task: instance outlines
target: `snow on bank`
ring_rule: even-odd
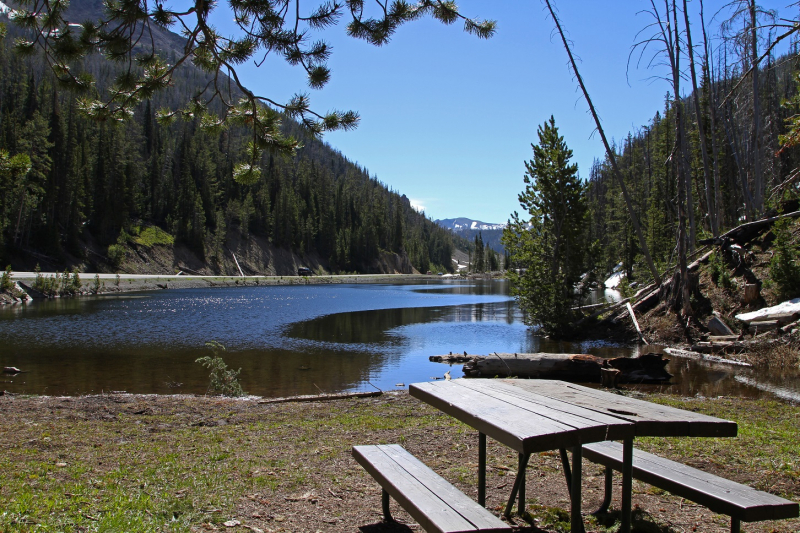
[[[618,287],[623,277],[625,277],[625,273],[623,271],[623,266],[621,262],[613,269],[612,274],[609,278],[605,280],[604,284],[605,288],[614,289]]]
[[[0,14],[7,14],[11,12],[11,10],[8,6],[1,2],[0,3]]]
[[[761,318],[776,314],[789,314],[800,313],[800,298],[794,298],[796,299],[789,300],[775,306],[758,310],[753,312],[741,314],[734,316],[739,320],[746,322],[751,322]]]

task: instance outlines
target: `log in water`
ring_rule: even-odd
[[[614,368],[621,372],[619,382],[627,383],[634,382],[659,382],[668,381],[673,377],[665,368],[669,360],[658,354],[648,354],[635,358],[622,357],[607,359],[587,354],[531,353],[494,353],[488,356],[462,354],[456,355],[430,356],[430,361],[446,363],[464,363],[463,371],[466,377],[509,377],[555,379],[577,382],[601,382],[601,368]]]

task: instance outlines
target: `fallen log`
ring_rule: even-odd
[[[369,391],[367,392],[362,392],[335,394],[326,394],[316,395],[300,396],[262,400],[258,401],[258,404],[270,404],[296,402],[311,402],[336,400],[357,398],[376,397],[382,395],[382,391]]]
[[[790,213],[745,223],[719,236],[698,241],[700,245],[719,244],[723,243],[726,238],[738,244],[745,244],[757,236],[766,228],[771,227],[773,223],[783,218],[796,218],[800,217],[800,211],[796,211]]]
[[[738,341],[720,341],[698,342],[691,346],[691,351],[708,354],[729,353],[742,353],[747,349],[743,342],[736,340]]]
[[[478,355],[469,355],[465,352],[462,354],[454,354],[451,352],[447,355],[437,355],[429,356],[429,361],[450,364],[457,364],[466,363],[480,356]]]
[[[581,319],[576,322],[575,325],[576,327],[581,325],[586,322],[608,312],[613,312],[630,302],[630,298],[626,298],[612,305],[604,307]]]
[[[664,350],[667,354],[678,357],[725,364],[746,367],[752,367],[751,364],[733,359],[729,359],[712,355],[707,355],[699,352],[686,350],[675,348],[665,348]]]
[[[748,327],[748,332],[756,335],[763,332],[775,330],[779,328],[780,324],[778,320],[762,320],[760,321],[755,321],[750,323]]]
[[[627,309],[637,333],[640,341],[641,342],[646,345],[649,344],[645,338],[641,330],[633,309],[630,303],[626,304]]]
[[[711,343],[717,342],[715,343],[724,342],[730,342],[742,340],[740,335],[733,334],[731,335],[720,335],[716,336],[712,335],[708,337],[708,341],[713,342]]]
[[[486,357],[478,356],[464,365],[463,370],[466,377],[507,377],[557,379],[576,382],[601,383],[601,368],[613,368],[620,371],[619,382],[623,383],[640,382],[661,382],[670,380],[672,376],[665,368],[668,361],[659,354],[648,354],[635,358],[622,357],[610,359],[606,359],[588,354],[567,354],[539,353],[527,354],[495,353]]]

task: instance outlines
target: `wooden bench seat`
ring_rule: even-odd
[[[389,445],[353,446],[353,456],[381,486],[383,490],[383,512],[386,520],[392,519],[389,513],[389,496],[395,499],[420,525],[426,532],[455,533],[476,532],[509,532],[511,527],[457,489],[400,446],[395,444]]]
[[[633,477],[649,484],[707,507],[715,513],[731,516],[731,533],[739,533],[741,520],[747,522],[782,519],[798,517],[800,510],[798,503],[758,490],[658,456],[634,449],[633,456]],[[606,497],[601,511],[607,510],[611,497],[611,478],[613,469],[621,472],[623,449],[620,443],[608,441],[583,445],[583,458],[606,466]]]

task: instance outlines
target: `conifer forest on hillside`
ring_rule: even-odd
[[[392,255],[395,272],[451,271],[456,247],[472,255],[478,245],[456,237],[413,209],[409,200],[315,137],[326,124],[345,129],[358,118],[347,113],[306,121],[307,102],[278,106],[306,126],[284,115],[272,150],[253,147],[253,130],[239,124],[217,130],[208,127],[208,114],[167,122],[156,118],[165,112],[179,115],[222,69],[220,57],[221,43],[193,40],[194,49],[182,48],[181,38],[163,29],[174,16],[159,9],[130,13],[141,24],[153,22],[156,45],[166,65],[176,65],[168,89],[150,91],[131,109],[132,119],[125,121],[87,119],[85,100],[59,87],[80,82],[66,75],[61,60],[73,54],[99,94],[126,81],[114,71],[114,64],[98,54],[80,55],[66,45],[83,42],[47,34],[49,54],[18,55],[12,48],[24,31],[3,15],[7,34],[0,44],[0,147],[4,167],[0,198],[0,261],[30,268],[41,259],[58,268],[78,266],[113,271],[135,247],[174,246],[190,250],[211,272],[220,271],[233,243],[257,242],[282,250],[329,272],[381,272],[381,258]],[[652,31],[632,52],[664,68],[671,89],[660,104],[655,102],[652,120],[611,145],[604,159],[595,161],[586,180],[585,261],[584,269],[602,275],[621,262],[629,280],[648,279],[686,261],[701,240],[721,235],[725,229],[791,207],[797,195],[797,138],[797,42],[777,56],[775,43],[796,40],[797,24],[760,9],[753,1],[739,0],[707,29],[702,7],[684,2],[651,3]],[[356,16],[347,31],[374,44],[384,44],[397,26],[420,16],[410,8],[385,15],[383,27]],[[326,83],[323,61],[329,51],[312,47],[304,51],[291,43],[285,45],[287,62],[316,56],[308,68],[311,85]],[[422,2],[420,9],[447,23],[462,17],[449,3]],[[494,23],[464,19],[466,32],[489,38],[494,32]],[[249,55],[246,39],[229,45],[232,54]],[[241,161],[256,157],[257,168],[248,166],[251,179],[242,179]],[[99,2],[81,3],[81,17],[101,9]],[[310,23],[322,25],[333,14],[322,9]],[[689,9],[699,9],[701,24],[689,25]],[[299,150],[284,150],[287,138],[299,141]],[[260,37],[271,43],[283,34],[276,30]],[[106,54],[120,43],[108,39]],[[270,110],[263,121],[278,124]],[[34,16],[27,26],[41,31]],[[52,7],[55,19],[64,14]]]

